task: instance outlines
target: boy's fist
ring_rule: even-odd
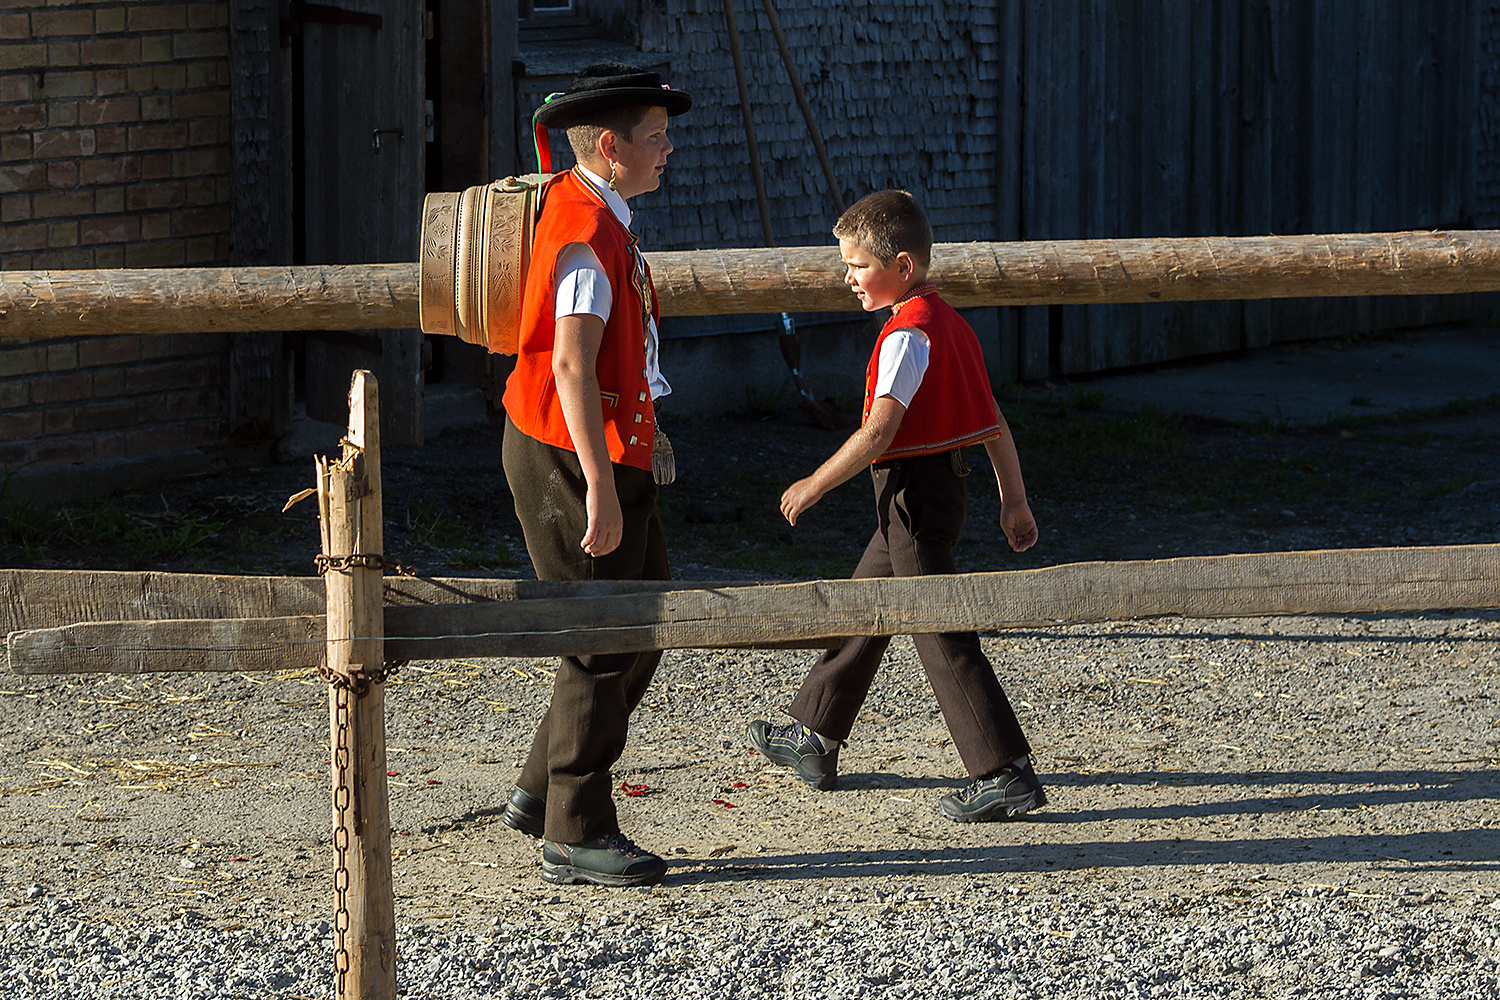
[[[1012,549],[1017,552],[1022,552],[1034,545],[1039,538],[1039,531],[1028,505],[1023,502],[1014,506],[1002,505],[1001,518],[1001,527]]]

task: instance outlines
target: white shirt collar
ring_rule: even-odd
[[[576,164],[575,169],[580,177],[588,181],[590,185],[628,230],[632,214],[626,202],[616,191],[609,188],[608,181],[581,164]]]

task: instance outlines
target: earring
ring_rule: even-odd
[[[611,170],[608,185],[609,189],[613,191],[617,189],[616,180],[616,163],[612,160],[610,164]]]

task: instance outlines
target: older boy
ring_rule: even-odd
[[[953,553],[966,515],[964,446],[983,444],[996,475],[1002,501],[1001,526],[1014,551],[1033,546],[1039,534],[1026,500],[1018,457],[1006,423],[995,402],[974,331],[925,280],[933,235],[925,215],[908,192],[889,190],[866,196],[848,210],[834,227],[849,284],[867,312],[891,308],[867,369],[863,425],[813,474],[792,484],[781,497],[781,511],[792,525],[826,493],[872,464],[878,524],[853,577],[902,577],[955,572]],[[971,822],[1012,817],[1045,804],[1046,797],[1030,763],[1028,742],[974,632],[915,635],[913,640],[960,757],[972,779],[966,787],[939,800],[940,812],[954,821]],[[778,726],[759,719],[749,726],[750,744],[774,762],[794,767],[800,778],[824,791],[836,787],[838,750],[847,738],[889,642],[887,637],[856,637],[817,660],[788,710],[795,722]]]
[[[516,367],[506,385],[503,463],[531,559],[540,580],[668,579],[669,567],[653,478],[654,400],[671,390],[657,367],[656,299],[649,272],[631,231],[628,198],[657,189],[671,143],[666,134],[668,118],[690,108],[689,95],[662,86],[658,74],[608,62],[585,68],[565,93],[552,95],[535,116],[542,126],[566,129],[579,165],[548,183],[525,290]],[[629,715],[644,695],[662,652],[563,657],[550,701],[501,820],[543,840],[542,876],[551,882],[638,886],[661,878],[666,863],[621,834],[611,792],[611,768],[624,749]]]

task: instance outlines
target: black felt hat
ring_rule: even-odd
[[[690,109],[691,99],[687,93],[667,87],[662,82],[659,74],[616,62],[597,63],[584,68],[564,92],[551,94],[535,114],[535,121],[549,128],[566,129],[586,121],[589,116],[599,111],[628,106],[663,106],[669,115],[678,115]]]

